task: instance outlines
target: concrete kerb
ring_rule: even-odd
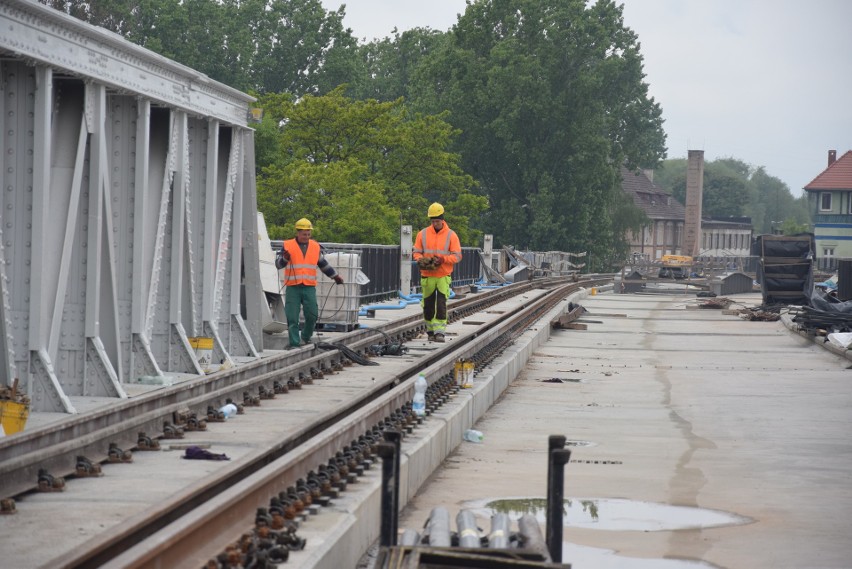
[[[569,302],[576,303],[589,295],[589,289],[582,289],[566,299],[540,319],[539,324],[518,337],[514,344],[486,368],[476,373],[473,387],[461,391],[418,426],[412,435],[407,435],[402,442],[400,466],[400,510],[411,500],[422,485],[453,451],[462,443],[464,431],[472,427],[497,400],[523,369],[535,350],[549,339],[551,330],[549,322],[567,312]],[[299,563],[297,554],[290,558],[301,568],[322,569],[337,569],[353,565],[358,561],[350,557],[353,551],[364,552],[378,539],[380,530],[381,470],[378,464],[351,489],[358,494],[351,499],[336,501],[330,512],[339,515],[318,547]],[[313,522],[309,522],[304,527],[307,531]],[[312,549],[318,545],[314,542],[309,545]]]

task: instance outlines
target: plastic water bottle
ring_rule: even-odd
[[[463,438],[467,441],[476,443],[480,443],[484,440],[484,436],[482,432],[477,430],[469,429],[464,432]]]
[[[412,409],[415,415],[420,416],[424,416],[426,412],[426,392],[428,385],[427,381],[423,373],[420,373],[415,382],[415,393],[413,398]]]
[[[233,403],[229,403],[225,405],[219,410],[222,412],[226,419],[236,416],[237,412],[237,407]]]

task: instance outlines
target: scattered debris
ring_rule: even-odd
[[[17,513],[16,504],[14,498],[6,498],[4,499],[0,499],[0,515],[11,515]]]
[[[219,454],[209,451],[198,446],[193,445],[186,448],[185,454],[181,457],[185,459],[202,460],[230,460],[230,458],[224,453]]]
[[[0,386],[0,436],[11,435],[22,431],[25,427],[29,414],[30,398],[24,394],[18,391],[19,379],[15,377],[11,387],[5,386]]]
[[[551,328],[556,329],[569,329],[586,330],[588,325],[574,322],[581,316],[587,312],[585,308],[580,305],[576,305],[569,302],[567,312],[562,314],[557,318],[551,321]]]
[[[18,391],[19,379],[15,378],[11,387],[4,385],[0,386],[0,401],[10,401],[23,404],[29,406],[30,400],[26,394]]]
[[[570,382],[577,383],[581,382],[581,378],[570,378],[562,379],[564,378],[552,377],[554,378],[544,379],[540,382],[549,383],[561,383]]]
[[[744,320],[751,321],[757,321],[772,322],[780,319],[780,313],[776,312],[753,309],[746,309],[739,312],[739,316]]]
[[[814,308],[803,306],[801,307],[796,307],[789,312],[793,315],[792,321],[798,325],[800,329],[811,335],[825,336],[830,333],[837,332],[848,332],[852,331],[852,316],[849,312],[821,310]]]
[[[827,335],[828,342],[837,347],[841,349],[850,349],[850,345],[852,345],[852,333],[848,332],[835,332]]]
[[[711,298],[698,304],[699,308],[704,309],[728,309],[732,303],[731,299],[724,297],[719,297],[715,298]]]

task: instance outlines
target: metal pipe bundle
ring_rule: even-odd
[[[545,561],[550,562],[552,560],[539,523],[534,515],[530,514],[526,514],[518,520],[518,527],[523,545],[523,549],[534,551],[541,554]]]
[[[415,546],[420,544],[420,534],[416,530],[410,529],[405,529],[402,535],[399,540],[399,545],[404,546]]]
[[[477,548],[481,546],[479,532],[474,514],[468,510],[461,510],[457,515],[456,519],[459,535],[459,546],[466,548]]]
[[[510,519],[507,513],[495,513],[491,519],[491,529],[488,538],[489,548],[500,549],[504,549],[509,547],[510,528]]]
[[[447,509],[442,507],[435,507],[431,513],[427,525],[428,542],[430,546],[437,547],[451,547],[450,515]]]

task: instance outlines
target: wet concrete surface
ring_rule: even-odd
[[[852,390],[850,362],[793,333],[780,322],[749,322],[717,310],[694,310],[696,300],[681,296],[598,294],[580,302],[587,310],[588,329],[557,331],[537,351],[500,400],[474,427],[486,435],[483,444],[462,442],[407,505],[400,518],[399,528],[420,529],[434,506],[445,506],[453,513],[472,504],[507,498],[545,496],[547,437],[553,433],[593,444],[572,446],[572,459],[565,469],[565,498],[572,500],[616,500],[691,508],[677,527],[614,527],[596,530],[593,523],[565,523],[563,560],[578,569],[597,567],[852,568],[852,484],[848,481],[852,465]],[[731,516],[737,522],[702,526],[699,512],[712,511]],[[760,295],[736,295],[738,303],[760,305]],[[485,516],[479,527],[489,527]]]

